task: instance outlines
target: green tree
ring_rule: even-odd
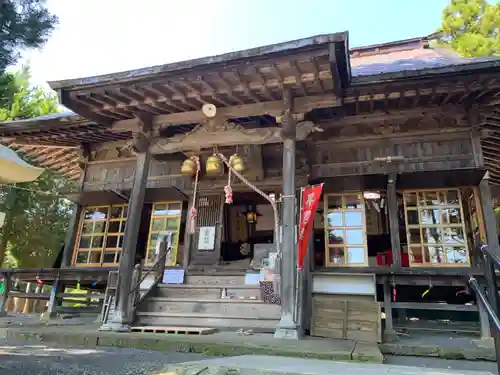
[[[20,53],[23,49],[38,48],[44,45],[58,21],[57,17],[51,14],[47,9],[45,0],[0,0],[0,74],[4,72],[8,66],[13,64],[19,59]]]
[[[45,115],[57,112],[58,108],[57,100],[54,96],[47,93],[42,89],[30,87],[30,82],[31,76],[29,67],[25,66],[19,72],[13,73],[5,73],[0,76],[0,121],[4,121],[31,118]]]
[[[1,231],[0,242],[0,264],[3,264],[7,252],[9,264],[21,267],[35,267],[50,266],[57,255],[64,238],[71,209],[69,203],[61,199],[58,195],[61,191],[70,190],[73,184],[64,178],[51,171],[45,171],[35,182],[0,187],[0,211],[6,213],[5,224]],[[48,94],[38,88],[29,88],[30,75],[28,67],[16,73],[0,75],[0,107],[0,121],[30,118],[57,112],[57,102],[54,96]]]
[[[500,2],[492,3],[485,0],[452,0],[448,6],[443,10],[442,24],[439,31],[443,33],[440,43],[451,48],[466,57],[500,56]]]

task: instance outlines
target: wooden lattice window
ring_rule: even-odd
[[[105,266],[115,266],[119,264],[125,229],[125,225],[127,218],[128,205],[124,204],[123,205],[101,206],[86,207],[83,213],[77,238],[74,260],[74,265]]]
[[[411,266],[466,266],[470,264],[464,224],[464,216],[461,198],[459,189],[403,191],[407,237]]]
[[[365,202],[362,193],[329,194],[324,197],[325,233],[325,266],[366,266],[368,263],[366,233]]]
[[[177,260],[179,240],[179,235],[182,213],[182,202],[158,202],[153,204],[151,216],[151,220],[147,248],[146,265],[153,266],[156,260],[156,252],[157,238],[161,235],[171,232],[171,250],[169,255],[166,260],[166,266],[174,266],[177,264]]]

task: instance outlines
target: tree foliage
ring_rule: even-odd
[[[466,57],[500,56],[500,2],[492,3],[485,0],[452,0],[448,6],[443,11],[442,25],[440,30],[444,35],[441,39],[441,43],[449,47]]]
[[[8,66],[14,64],[18,59],[22,50],[29,48],[39,48],[46,42],[58,21],[57,17],[51,14],[47,9],[45,0],[0,0],[0,74],[4,72]]]
[[[30,87],[30,82],[31,74],[28,66],[22,68],[19,72],[13,73],[6,73],[0,76],[0,121],[4,121],[31,118],[45,115],[57,112],[58,108],[57,100],[54,96],[47,93],[42,89]]]
[[[45,171],[35,182],[19,184],[15,186],[1,186],[0,193],[0,211],[6,213],[5,224],[1,231],[0,244],[0,264],[3,263],[7,251],[7,259],[10,266],[29,267],[50,267],[58,253],[64,238],[71,209],[69,203],[61,199],[58,195],[61,191],[71,190],[72,183],[51,171]],[[42,115],[46,115],[57,111],[57,102],[55,98],[38,88],[29,88],[30,75],[28,68],[23,68],[19,73],[0,75],[0,121],[31,118]],[[33,164],[37,162],[28,160]]]

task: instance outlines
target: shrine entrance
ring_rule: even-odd
[[[268,201],[255,192],[234,192],[232,204],[225,204],[224,195],[208,195],[200,196],[197,201],[197,211],[196,228],[191,245],[191,266],[218,265],[225,268],[245,270],[253,268],[257,269],[261,267],[261,255],[254,257],[255,253],[259,253],[259,248],[268,248],[273,242],[273,234],[274,222],[272,208]]]

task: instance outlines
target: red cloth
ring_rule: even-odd
[[[323,184],[321,184],[301,189],[301,208],[299,224],[298,253],[298,265],[299,269],[303,269],[303,265],[309,243],[309,239],[313,226],[314,218],[321,195]]]

